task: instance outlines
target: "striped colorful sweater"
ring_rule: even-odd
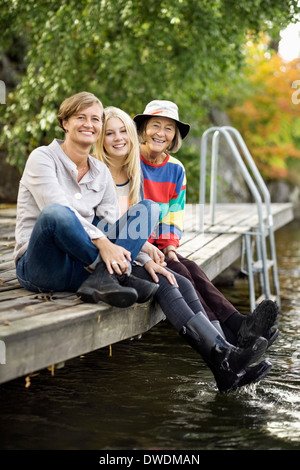
[[[179,160],[169,155],[162,164],[156,165],[150,163],[141,156],[141,165],[144,182],[143,186],[144,190],[144,198],[152,200],[160,204],[161,214],[159,225],[154,239],[152,235],[149,241],[156,244],[158,248],[162,249],[169,245],[178,246],[182,234],[183,228],[184,210],[186,194],[186,179],[184,166]]]

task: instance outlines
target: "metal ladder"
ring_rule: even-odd
[[[241,271],[248,276],[250,304],[252,311],[263,298],[276,300],[280,307],[280,294],[278,276],[274,231],[270,194],[240,133],[232,126],[210,127],[202,134],[201,149],[199,198],[200,208],[200,230],[204,231],[204,213],[206,186],[206,170],[207,148],[208,139],[212,137],[211,157],[210,215],[210,224],[215,225],[215,209],[217,198],[217,179],[220,136],[225,139],[238,165],[257,206],[258,220],[258,225],[243,235],[243,241],[241,263]],[[255,276],[258,278],[260,296],[256,298]],[[263,216],[263,199],[267,215],[266,222]],[[273,290],[271,294],[270,281],[270,273],[272,274],[273,284]],[[245,256],[247,265],[245,268]]]

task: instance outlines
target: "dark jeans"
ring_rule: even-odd
[[[167,266],[173,271],[189,279],[193,286],[203,306],[208,317],[211,321],[218,320],[222,325],[233,313],[237,311],[234,307],[214,285],[209,279],[204,272],[195,262],[184,257],[177,253],[177,257],[181,262],[177,262],[166,258]]]

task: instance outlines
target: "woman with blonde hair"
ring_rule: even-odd
[[[130,205],[133,205],[137,203],[141,200],[141,187],[142,175],[140,165],[139,145],[138,138],[135,126],[129,115],[120,109],[111,106],[105,108],[105,122],[112,118],[117,116],[123,123],[130,143],[130,147],[123,160],[121,168],[116,159],[108,154],[104,145],[104,140],[109,135],[109,131],[107,130],[101,134],[95,145],[95,151],[98,156],[99,152],[101,148],[101,159],[107,166],[109,168],[115,182],[121,180],[123,174],[125,180],[130,182],[129,187],[129,195]],[[120,167],[123,172],[120,176]]]
[[[141,249],[150,256],[148,261],[142,266],[133,262],[132,271],[134,276],[141,279],[154,280],[159,286],[154,296],[171,324],[203,358],[214,375],[218,389],[222,391],[232,390],[260,379],[265,376],[271,367],[271,363],[265,361],[253,367],[248,367],[262,356],[267,346],[267,339],[258,337],[249,348],[237,348],[228,342],[211,323],[208,319],[205,311],[192,285],[189,280],[165,267],[164,257],[160,250],[151,243],[147,243]],[[95,156],[101,161],[106,163],[112,174],[116,187],[119,202],[122,206],[126,202],[128,208],[133,203],[132,194],[138,194],[132,191],[134,186],[140,190],[141,183],[130,175],[129,170],[140,175],[140,164],[138,156],[138,142],[136,136],[135,124],[125,112],[115,107],[107,107],[105,111],[104,129],[103,134],[95,145]],[[157,256],[158,262],[154,261],[153,252]],[[195,330],[194,324],[199,327]]]
[[[139,143],[135,125],[130,116],[125,112],[119,108],[110,106],[105,108],[105,119],[106,127],[94,145],[95,157],[104,163],[109,169],[115,183],[121,214],[125,212],[131,207],[140,202],[143,198],[142,172],[141,171],[139,149]],[[154,261],[164,265],[164,257],[160,250],[148,242],[143,246],[142,251],[150,256]],[[122,122],[122,127],[117,131],[106,126],[108,122],[112,122],[114,118]],[[152,276],[157,283],[157,278],[152,271]],[[108,146],[111,139],[113,144]],[[148,258],[144,256],[144,261]],[[115,133],[118,132],[117,138]]]

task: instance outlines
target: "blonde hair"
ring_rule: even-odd
[[[100,105],[103,109],[103,106],[101,102],[96,96],[91,93],[83,91],[85,92],[80,92],[71,96],[63,101],[60,106],[57,117],[60,127],[66,132],[63,126],[63,121],[69,119],[72,115],[76,114],[82,110],[96,103]]]
[[[95,151],[94,156],[108,166],[108,168],[114,166],[114,159],[110,157],[104,145],[104,140],[107,123],[110,118],[118,118],[123,122],[130,141],[130,150],[124,163],[123,166],[126,170],[129,181],[129,186],[130,190],[129,195],[130,205],[134,205],[141,200],[142,174],[141,169],[140,158],[139,143],[137,133],[136,126],[132,118],[127,113],[120,109],[112,106],[111,106],[104,109],[105,118],[104,119],[103,130],[99,138],[94,147]]]
[[[167,149],[169,151],[173,153],[175,153],[181,148],[183,139],[182,140],[181,134],[175,120],[174,119],[175,127],[175,135],[171,143]],[[139,143],[144,144],[146,140],[146,128],[149,121],[153,116],[145,116],[145,119],[143,119],[137,130],[138,134]]]

